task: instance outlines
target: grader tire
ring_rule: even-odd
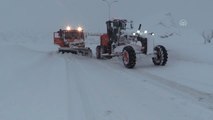
[[[167,51],[165,47],[161,45],[159,45],[155,47],[154,50],[156,54],[156,56],[152,58],[152,60],[154,64],[154,65],[158,66],[162,66],[166,65],[166,64],[168,60],[168,55]]]
[[[127,46],[123,48],[123,63],[126,68],[134,68],[136,63],[136,54],[134,48],[131,46]]]

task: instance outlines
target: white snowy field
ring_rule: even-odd
[[[212,73],[213,69],[213,56],[210,52],[213,48],[212,44],[203,44],[203,39],[191,31],[184,29],[185,32],[179,36],[177,35],[164,39],[160,39],[155,42],[166,46],[169,54],[169,60],[166,66],[160,67],[154,66],[150,58],[140,55],[137,56],[137,63],[135,69],[125,69],[120,58],[114,58],[110,60],[96,60],[95,55],[91,58],[69,54],[57,54],[57,46],[54,46],[51,37],[34,37],[26,35],[16,40],[9,36],[0,39],[0,67],[0,119],[5,120],[38,120],[56,120],[60,119],[67,120],[137,120],[141,119],[152,120],[162,119],[167,120],[209,120],[213,119],[213,77]],[[94,53],[95,47],[99,42],[97,37],[88,37],[87,42],[87,46],[91,47]]]
[[[201,34],[205,30],[213,30],[212,4],[212,0],[177,0],[173,1],[169,0],[119,0],[118,2],[111,4],[111,18],[123,18],[129,20],[133,20],[135,30],[141,22],[143,31],[147,28],[148,31],[155,32],[157,38],[155,43],[164,45],[168,51],[168,63],[163,67],[154,66],[150,58],[143,55],[137,55],[137,62],[134,69],[127,69],[123,66],[121,58],[115,58],[108,60],[97,60],[95,57],[95,48],[99,43],[99,37],[88,37],[86,40],[87,44],[93,51],[93,57],[91,58],[69,54],[59,54],[56,52],[58,48],[53,44],[52,33],[67,25],[75,26],[82,25],[86,32],[99,33],[106,32],[105,21],[108,17],[108,8],[107,3],[101,0],[92,0],[88,1],[82,0],[23,0],[19,1],[15,0],[1,0],[0,9],[0,86],[0,120],[109,120],[213,120],[213,53],[213,43],[205,44]]]

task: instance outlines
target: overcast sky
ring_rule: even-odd
[[[0,9],[0,13],[1,17],[0,21],[0,31],[9,30],[23,30],[50,31],[54,31],[59,28],[69,24],[73,26],[77,26],[80,25],[84,26],[86,30],[96,32],[105,30],[105,20],[108,19],[108,7],[105,1],[99,0],[1,0]],[[193,26],[197,25],[200,26],[204,25],[207,26],[213,26],[207,24],[212,24],[211,21],[213,21],[212,9],[213,1],[211,0],[119,0],[119,2],[111,4],[111,17],[116,18],[124,18],[132,20],[138,22],[142,22],[147,18],[161,14],[165,13],[170,12],[178,19],[182,18],[187,19],[189,23]]]

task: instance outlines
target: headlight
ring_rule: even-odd
[[[149,32],[146,30],[145,29],[144,34],[147,34]]]
[[[135,34],[137,33],[133,33],[133,36],[137,35]]]
[[[140,34],[140,30],[137,30],[137,33]]]
[[[72,27],[68,26],[67,25],[66,30],[70,31],[72,29],[70,28]]]
[[[83,29],[82,27],[78,27],[77,29],[80,33]]]

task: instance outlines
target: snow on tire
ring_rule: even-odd
[[[167,62],[168,58],[168,54],[166,48],[164,46],[160,45],[159,45],[155,47],[154,50],[156,55],[154,55],[156,56],[152,58],[153,63],[155,64],[153,65],[164,66]]]
[[[91,57],[93,56],[92,51],[89,47],[88,49],[88,56]]]
[[[135,66],[136,62],[136,54],[134,49],[132,48],[134,47],[128,46],[127,46],[123,48],[123,57],[122,55],[123,59],[123,62],[125,67],[128,68],[133,68]]]

